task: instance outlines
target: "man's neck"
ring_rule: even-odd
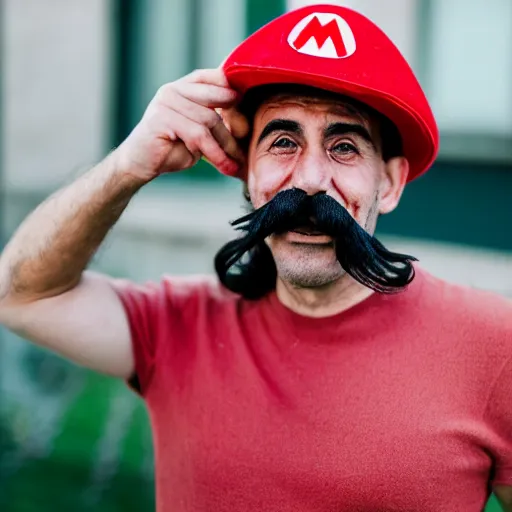
[[[319,318],[334,315],[349,309],[367,298],[374,293],[372,290],[362,285],[356,281],[349,275],[345,275],[338,280],[324,287],[308,288],[299,288],[279,278],[277,279],[276,290],[277,296],[281,303],[293,311],[301,315]]]

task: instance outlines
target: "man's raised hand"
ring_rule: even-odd
[[[221,172],[228,175],[236,175],[244,164],[244,155],[235,138],[226,125],[218,112],[233,110],[237,102],[237,93],[230,88],[222,69],[205,69],[195,71],[176,81],[164,85],[159,89],[147,108],[141,120],[127,138],[115,151],[118,164],[121,170],[135,176],[144,182],[149,181],[161,174],[190,168],[203,156]]]

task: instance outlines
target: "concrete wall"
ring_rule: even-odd
[[[110,0],[4,0],[3,5],[5,53],[4,69],[5,83],[4,96],[5,170],[8,192],[20,191],[49,190],[56,187],[80,168],[91,164],[102,155],[108,145],[108,138],[111,65],[110,56]]]

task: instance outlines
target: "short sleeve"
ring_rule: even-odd
[[[117,279],[111,281],[114,289],[122,302],[129,324],[135,364],[135,373],[128,381],[128,385],[145,398],[155,375],[158,371],[156,365],[169,364],[177,351],[181,351],[187,340],[192,343],[200,321],[208,326],[208,320],[205,312],[215,296],[222,303],[226,293],[214,276],[165,276],[160,281],[137,284],[127,280]]]
[[[495,460],[495,469],[493,481],[493,485],[503,485],[512,486],[512,355],[504,364],[500,371],[492,388],[489,397],[485,413],[485,421],[495,435],[495,446],[493,451]]]
[[[165,282],[150,282],[142,284],[136,284],[127,280],[117,279],[112,281],[112,285],[123,305],[129,324],[135,364],[135,374],[127,381],[130,387],[143,396],[148,388],[154,373],[154,368],[162,332],[166,327],[168,306],[168,301]]]

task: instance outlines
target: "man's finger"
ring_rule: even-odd
[[[167,172],[168,169],[173,170],[184,165],[183,164],[185,161],[185,168],[189,168],[196,164],[201,156],[201,154],[198,150],[195,154],[191,153],[184,142],[180,140],[174,141],[173,151],[169,152],[166,160],[163,165],[163,172]]]
[[[211,129],[212,134],[226,154],[242,166],[245,164],[245,155],[235,138],[219,118],[219,122]]]
[[[241,166],[240,163],[230,158],[213,135],[210,129],[204,125],[199,124],[176,112],[172,112],[173,118],[172,126],[180,126],[176,133],[177,137],[184,142],[189,152],[193,155],[201,154],[221,172],[228,175],[236,175]],[[220,120],[218,124],[222,124]]]
[[[199,69],[192,72],[186,76],[184,81],[191,82],[207,84],[215,85],[221,87],[229,87],[229,85],[223,70],[219,68],[213,69]]]
[[[224,124],[220,115],[214,110],[193,102],[175,92],[176,98],[173,102],[173,109],[168,107],[171,113],[177,113],[193,122],[208,128],[223,150],[233,159],[243,165],[245,162],[245,156],[238,144],[236,140]]]
[[[228,108],[233,106],[237,101],[238,95],[234,90],[224,87],[209,84],[189,83],[175,83],[175,90],[184,97],[196,103],[211,108]]]
[[[223,120],[216,110],[209,108],[195,102],[194,102],[183,96],[178,91],[173,91],[174,98],[172,100],[172,107],[165,105],[169,110],[177,112],[180,114],[197,123],[205,125],[211,129],[215,125]]]

